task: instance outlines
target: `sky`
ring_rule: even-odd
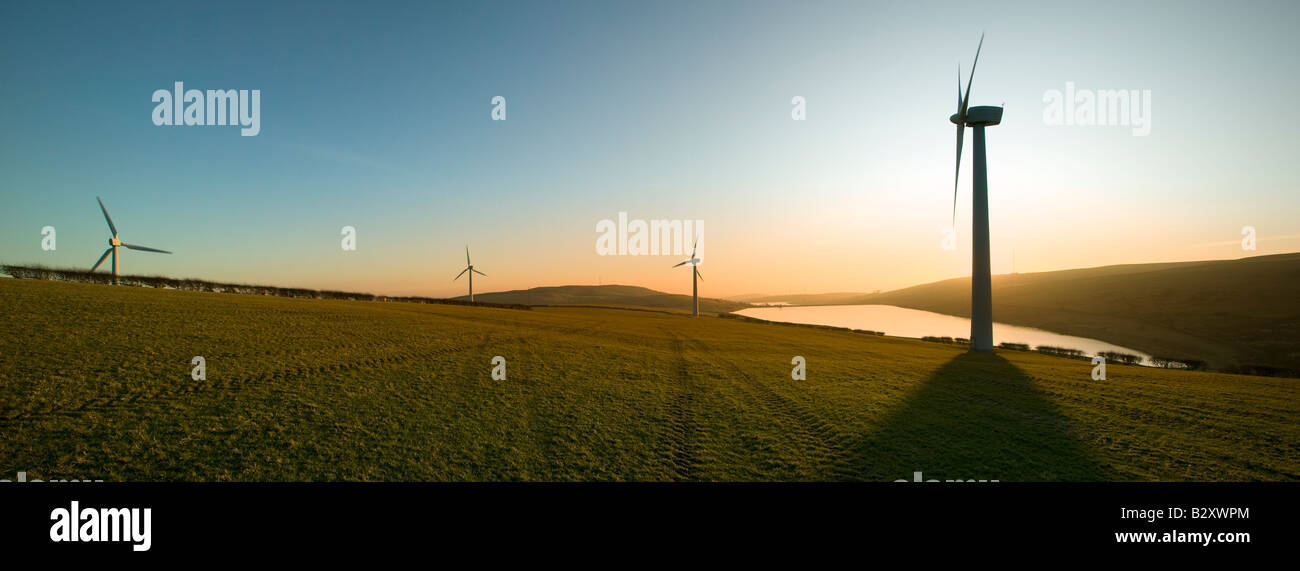
[[[701,296],[886,290],[970,274],[971,138],[969,130],[957,200],[955,249],[942,248],[943,228],[952,224],[957,69],[965,84],[981,33],[986,36],[971,90],[971,105],[1004,105],[1003,124],[987,128],[992,264],[994,274],[1133,263],[1232,258],[1300,250],[1300,164],[1293,118],[1300,73],[1300,2],[1039,3],[745,2],[90,2],[0,3],[0,262],[90,268],[111,237],[94,199],[101,196],[124,241],[173,251],[172,255],[125,251],[122,272],[400,295],[461,296],[465,246],[473,253],[478,292],[567,284],[630,284],[689,294],[691,277],[678,256],[598,256],[601,219],[703,220]],[[260,133],[245,138],[236,126],[155,126],[153,93],[181,81],[187,89],[260,90]],[[1149,135],[1123,125],[1052,125],[1044,115],[1048,92],[1074,90],[1134,90],[1150,93]],[[1243,226],[1256,229],[1256,251],[1241,248]],[[341,248],[343,226],[356,228],[356,250]],[[43,227],[56,229],[56,249],[42,250]],[[505,97],[505,120],[492,120],[496,96]],[[794,119],[794,97],[803,97],[804,120]]]

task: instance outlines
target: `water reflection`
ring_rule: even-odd
[[[765,307],[740,310],[738,314],[765,320],[794,323],[813,324],[879,331],[892,336],[919,338],[926,336],[968,338],[970,331],[970,320],[965,318],[887,305],[837,305],[829,306]],[[994,322],[993,327],[994,343],[1023,343],[1032,347],[1051,346],[1082,350],[1087,356],[1107,351],[1140,355],[1143,364],[1150,364],[1150,355],[1128,348],[1093,339],[1060,334],[1034,328],[1004,324]]]

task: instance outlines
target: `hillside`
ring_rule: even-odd
[[[543,307],[528,311],[449,305],[306,299],[5,279],[0,287],[0,473],[38,478],[91,478],[112,481],[204,480],[612,480],[846,480],[893,481],[923,470],[927,478],[1025,480],[1300,480],[1300,385],[1294,380],[1111,365],[1105,382],[1090,379],[1090,363],[1027,353],[970,354],[952,346],[830,330],[607,308]],[[793,355],[807,358],[807,380],[790,380]],[[491,378],[494,356],[508,360],[506,380]],[[193,356],[206,358],[206,379],[191,378]]]
[[[1300,252],[1230,260],[1126,265],[1036,273],[996,275],[992,280],[995,321],[1098,339],[1161,356],[1204,360],[1216,369],[1257,365],[1300,371],[1300,294]],[[772,296],[747,301],[785,301],[804,305],[885,304],[969,317],[970,278],[959,278],[876,294],[825,294],[818,296]]]
[[[692,305],[692,296],[665,293],[638,286],[614,285],[585,286],[581,285],[538,287],[525,290],[515,290],[502,292],[476,293],[474,297],[477,302],[503,303],[533,305],[547,305],[612,306],[651,308],[690,312]],[[706,313],[730,312],[748,307],[745,303],[713,298],[700,298],[700,311]],[[461,296],[454,299],[467,300],[469,296]]]
[[[744,296],[735,296],[728,299],[746,303],[757,304],[783,303],[793,305],[844,305],[870,294],[859,292],[833,292],[831,293],[803,294],[773,295],[768,294]]]

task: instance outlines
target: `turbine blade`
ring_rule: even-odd
[[[957,198],[960,168],[960,164],[962,156],[964,133],[965,125],[957,125],[956,152],[953,204],[952,209],[952,224],[955,229],[955,210],[957,202]]]
[[[458,280],[462,275],[468,271],[470,271],[469,270],[468,266],[467,268],[463,270],[452,280],[454,281]]]
[[[118,233],[112,220],[103,204],[101,199],[97,196],[97,201],[110,228],[115,237]]]
[[[473,265],[472,264],[470,260],[470,256],[469,251],[467,246],[466,246],[467,266]]]
[[[698,267],[695,267],[695,273],[696,277],[702,281],[703,281],[702,274],[699,272]]]
[[[488,275],[476,269],[473,269],[472,272],[475,273],[476,273],[485,277]]]
[[[154,252],[167,254],[171,254],[172,252],[141,246],[124,243],[122,243],[122,246],[135,250]]]
[[[108,257],[112,252],[114,248],[110,247],[104,253],[90,271],[94,272]]]
[[[969,104],[969,98],[971,85],[973,82],[973,77],[978,61],[979,54],[982,47],[982,43],[985,35],[982,32],[981,37],[969,79],[967,83],[965,96],[963,99],[960,114],[961,118],[965,118]]]
[[[674,268],[681,266],[689,262],[691,260],[686,260],[672,266]]]
[[[698,244],[698,235],[695,239],[692,249],[692,252],[690,258],[693,259],[696,257],[696,252]]]
[[[958,98],[957,105],[957,112],[960,114],[962,110],[963,97],[962,92],[962,87],[960,79],[961,75],[960,70],[960,63],[958,63],[957,72],[957,94]]]

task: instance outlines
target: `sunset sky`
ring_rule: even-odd
[[[885,290],[970,274],[970,133],[957,206],[957,250],[941,249],[941,230],[951,218],[957,64],[966,78],[981,32],[987,33],[972,91],[972,105],[1005,105],[1003,124],[988,130],[993,273],[1025,272],[1126,263],[1229,258],[1300,250],[1300,151],[1294,119],[1300,76],[1300,3],[1009,3],[976,9],[974,3],[746,2],[309,3],[297,8],[232,3],[3,3],[0,17],[0,262],[90,268],[110,237],[94,199],[102,196],[125,241],[175,251],[171,256],[126,251],[123,272],[278,285],[437,296],[463,295],[464,246],[472,248],[480,292],[548,285],[619,283],[689,294],[690,277],[677,256],[597,256],[595,225],[626,211],[631,218],[704,220],[703,296]],[[238,126],[154,126],[151,94],[178,81],[192,89],[260,89],[260,135],[241,138]],[[1070,84],[1081,90],[1150,90],[1151,134],[1137,137],[1126,126],[1051,126],[1044,122],[1044,93]],[[342,252],[340,228],[357,228],[358,250]],[[1241,227],[1257,228],[1257,252],[1241,250]],[[57,229],[57,251],[41,251],[42,226]],[[506,97],[507,120],[492,121],[492,97]],[[806,98],[806,121],[791,120],[794,96]]]

